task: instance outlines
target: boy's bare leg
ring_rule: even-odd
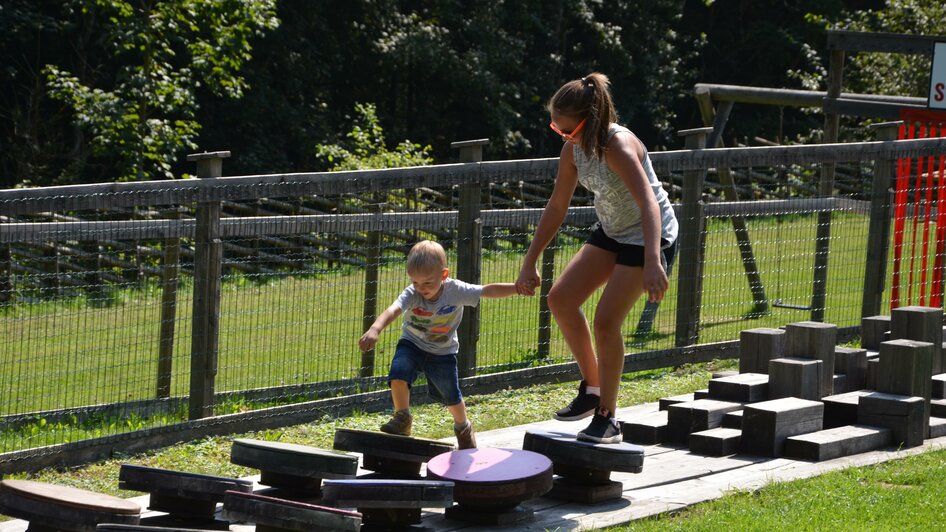
[[[547,298],[549,307],[581,371],[583,378],[588,386],[596,387],[600,386],[599,371],[588,323],[580,307],[600,286],[606,282],[614,269],[615,255],[598,247],[585,244],[566,267],[553,286]]]
[[[447,407],[453,418],[455,426],[460,426],[465,424],[468,420],[467,411],[465,407],[465,403],[462,401],[454,405],[450,405]]]
[[[609,279],[596,308],[594,323],[595,344],[597,349],[599,378],[601,383],[600,406],[609,409],[613,416],[616,409],[618,390],[624,362],[624,340],[621,328],[631,308],[641,296],[643,288],[642,280],[643,268],[617,265]]]
[[[393,406],[395,411],[404,410],[409,409],[410,403],[410,389],[406,381],[394,379],[390,381],[390,386]]]

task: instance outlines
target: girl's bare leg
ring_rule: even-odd
[[[617,395],[624,362],[625,346],[621,328],[630,310],[642,294],[643,288],[642,280],[643,268],[616,265],[613,270],[596,308],[594,320],[594,334],[597,351],[599,380],[601,388],[600,406],[614,412],[617,405]]]
[[[615,254],[586,243],[572,259],[555,282],[548,295],[547,300],[550,309],[575,359],[588,386],[600,386],[599,371],[588,323],[580,307],[591,295],[597,289],[605,283],[612,274],[615,264]]]

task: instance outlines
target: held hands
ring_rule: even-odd
[[[539,286],[541,279],[536,266],[534,265],[524,265],[515,283],[516,291],[519,295],[531,296],[535,294],[535,288]]]
[[[668,278],[662,264],[658,261],[645,261],[643,272],[643,290],[648,296],[648,301],[656,303],[662,300],[668,288],[669,284]]]
[[[376,344],[379,338],[379,334],[372,326],[359,340],[359,348],[364,352],[371,350]]]

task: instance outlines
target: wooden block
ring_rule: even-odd
[[[891,317],[879,315],[878,316],[864,317],[861,321],[861,347],[870,350],[878,350],[881,342],[884,341],[884,333],[890,331],[891,321]]]
[[[268,486],[318,492],[322,479],[334,479],[353,478],[358,470],[358,456],[297,444],[249,439],[235,439],[231,447],[231,463],[259,469],[262,473],[260,483]]]
[[[231,490],[249,493],[253,491],[253,481],[184,472],[126,464],[121,464],[118,488],[151,493],[149,509],[164,512],[176,517],[213,519],[217,503],[222,501],[226,491]]]
[[[929,434],[929,438],[940,438],[946,436],[946,418],[934,417],[930,417]]]
[[[921,445],[926,434],[928,425],[924,423],[925,400],[920,397],[873,392],[860,398],[858,413],[858,424],[885,427],[892,431],[892,445],[896,446],[913,447]]]
[[[925,402],[924,417],[924,423],[928,425],[932,384],[931,360],[933,355],[932,344],[926,342],[903,339],[881,342],[880,353],[880,364],[878,370],[878,379],[876,391],[890,394],[923,397]],[[917,314],[907,314],[912,318]],[[895,312],[894,316],[901,316]]]
[[[785,331],[780,329],[764,328],[755,328],[741,331],[740,340],[739,371],[747,373],[767,373],[769,360],[783,356],[785,341]]]
[[[891,432],[888,428],[859,425],[849,425],[822,430],[811,433],[789,437],[785,440],[784,454],[788,457],[814,461],[820,461],[867,452],[889,446],[891,439]]]
[[[742,372],[735,370],[724,370],[720,371],[715,371],[711,373],[711,379],[715,379],[727,377],[731,377],[739,374]]]
[[[847,376],[843,374],[833,374],[833,381],[832,394],[844,393],[844,389],[846,388]]]
[[[821,400],[824,405],[823,425],[824,429],[827,429],[856,424],[858,419],[858,406],[860,397],[872,392],[868,390],[858,390],[856,391],[843,393],[822,398]]]
[[[708,389],[700,389],[702,390],[697,390],[693,392],[694,400],[706,399],[710,398]]]
[[[877,386],[877,379],[879,371],[879,366],[880,362],[879,355],[868,359],[867,370],[865,374],[865,389],[876,390]]]
[[[946,399],[946,373],[942,373],[937,375],[933,375],[931,379],[931,398],[940,399]]]
[[[660,410],[660,411],[639,416],[631,421],[621,421],[623,441],[643,445],[650,445],[664,443],[666,436],[666,431],[668,420],[668,414],[666,410]]]
[[[418,477],[421,465],[437,455],[452,451],[455,447],[451,444],[437,440],[388,434],[380,432],[349,429],[337,429],[333,445],[335,449],[362,453],[362,468],[397,477]]]
[[[346,480],[325,480],[323,488],[323,502],[334,507],[347,508],[375,508],[446,508],[452,506],[454,483],[450,482],[426,480],[356,479]]]
[[[712,399],[724,401],[748,403],[768,400],[768,375],[760,373],[741,373],[736,375],[710,379],[708,386],[709,394]]]
[[[666,410],[669,405],[684,402],[689,402],[695,400],[694,393],[685,394],[658,399],[658,410]]]
[[[728,412],[742,409],[743,404],[735,402],[720,401],[709,399],[700,399],[692,402],[675,404],[668,407],[668,421],[666,438],[670,441],[678,443],[686,443],[691,433],[715,428],[720,426],[724,415]]]
[[[741,429],[742,423],[743,410],[736,410],[738,411],[727,412],[724,416],[722,421],[721,426],[725,428]]]
[[[513,507],[524,501],[543,495],[553,487],[553,464],[548,458],[538,453],[521,449],[481,448],[460,450],[441,454],[430,459],[427,465],[427,475],[430,479],[454,482],[454,498],[460,506],[471,508],[496,507]]]
[[[823,397],[821,384],[824,364],[821,360],[798,358],[781,358],[770,361],[769,376],[769,399],[776,399],[786,397],[794,397],[812,400],[817,400]],[[829,393],[823,395],[833,395]]]
[[[786,325],[786,358],[802,358],[817,359],[823,362],[820,397],[834,394],[832,377],[835,365],[835,354],[837,334],[837,325],[808,321],[804,321]]]
[[[564,470],[580,472],[581,469],[596,470],[609,473],[613,471],[636,473],[641,472],[644,459],[644,450],[637,445],[625,442],[617,444],[604,444],[577,440],[575,433],[527,430],[524,436],[523,449],[539,453],[549,458],[555,466],[555,473],[565,477],[569,476]],[[572,466],[564,469],[560,466]]]
[[[932,373],[936,374],[946,371],[942,358],[943,330],[943,313],[942,308],[914,306],[907,306],[891,310],[890,340],[907,339],[922,342],[927,342],[933,344],[931,357]]]
[[[100,524],[96,526],[95,531],[98,532],[216,532],[217,529],[199,529],[191,527],[189,528],[181,528],[161,526],[129,525],[114,524],[109,523],[107,524]]]
[[[692,433],[689,439],[689,448],[692,453],[710,456],[724,456],[738,452],[740,443],[741,430],[730,428],[719,427],[703,431]]]
[[[76,488],[26,480],[1,480],[0,485],[0,513],[25,520],[30,523],[29,530],[59,530],[71,532],[94,531],[97,523],[139,524],[141,507],[133,502],[107,495]]]
[[[359,532],[362,524],[362,514],[328,507],[255,494],[230,491],[225,494],[223,514],[227,520],[256,523],[258,531],[261,527],[271,527],[267,530],[274,529],[303,532],[315,530],[334,530],[352,532]]]
[[[836,393],[843,393],[863,389],[865,388],[867,364],[867,350],[859,348],[835,347],[835,363],[834,372],[837,374],[842,374],[846,376],[843,389]]]
[[[933,399],[930,403],[930,412],[931,416],[942,418],[946,418],[946,399]]]
[[[778,457],[782,455],[785,441],[788,437],[822,430],[824,405],[819,401],[814,401],[793,397],[787,397],[748,405],[744,407],[741,447],[747,453],[767,456]]]

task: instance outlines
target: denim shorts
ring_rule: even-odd
[[[408,382],[409,389],[418,376],[422,372],[426,375],[428,383],[428,394],[430,398],[447,406],[459,404],[463,399],[459,388],[457,360],[456,354],[439,355],[429,353],[420,349],[414,343],[402,338],[397,344],[388,377],[389,384],[392,380],[402,380]]]
[[[644,246],[625,244],[619,242],[610,237],[605,233],[600,224],[596,223],[591,234],[587,239],[586,243],[616,254],[616,263],[626,266],[635,267],[644,267]],[[676,241],[672,245],[665,239],[661,238],[661,250],[663,257],[663,266],[667,272],[673,263],[676,248]]]

